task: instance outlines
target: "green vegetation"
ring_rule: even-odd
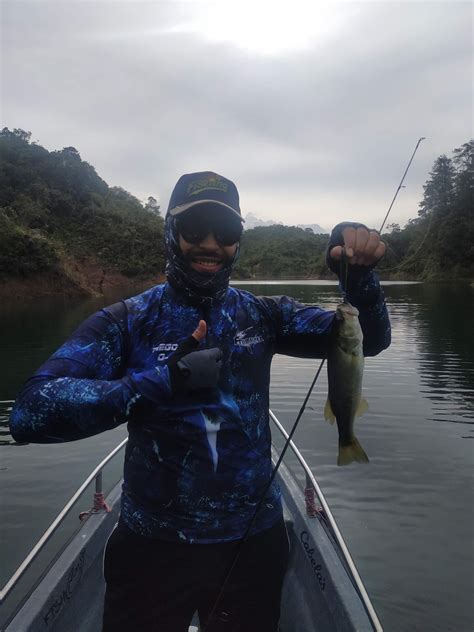
[[[272,279],[319,278],[330,275],[325,263],[325,251],[328,241],[328,235],[314,235],[311,229],[304,229],[279,225],[264,227],[257,227],[243,233],[240,256],[235,271],[235,277],[243,279],[248,278]]]
[[[157,201],[150,197],[144,208],[138,199],[119,187],[109,187],[97,174],[94,168],[82,159],[74,147],[51,152],[30,141],[31,133],[18,129],[10,131],[5,127],[0,134],[0,278],[27,278],[35,274],[49,272],[60,269],[66,259],[76,261],[92,260],[108,271],[115,271],[129,277],[158,275],[164,268],[163,219],[158,215]]]
[[[391,224],[383,237],[388,246],[387,253],[378,268],[382,278],[433,280],[472,280],[474,276],[474,208],[473,198],[474,142],[472,140],[454,151],[452,160],[444,155],[436,160],[428,180],[424,186],[424,196],[419,206],[418,217],[409,221],[403,229],[397,224]],[[327,235],[313,235],[312,230],[276,225],[256,228],[243,234],[241,253],[236,271],[239,278],[324,278],[330,275],[326,267],[324,255],[328,239]]]
[[[121,187],[109,187],[72,146],[51,153],[31,140],[31,134],[20,129],[0,131],[0,280],[28,279],[58,273],[66,278],[82,262],[92,262],[105,273],[114,272],[133,279],[157,277],[164,269],[163,223],[156,200],[151,195],[145,205]],[[474,140],[453,151],[453,159],[443,155],[436,160],[425,186],[417,217],[409,221],[403,229],[394,223],[383,237],[388,245],[388,251],[380,267],[383,278],[435,280],[474,279],[474,227],[472,175],[474,171]],[[331,276],[323,261],[328,235],[314,235],[311,229],[275,225],[244,231],[240,256],[234,276],[238,278],[318,278]]]
[[[381,275],[390,274],[399,278],[411,278],[423,280],[472,280],[474,276],[474,214],[473,185],[474,163],[474,141],[472,140],[454,150],[452,159],[443,154],[435,161],[429,178],[424,186],[424,196],[419,206],[418,217],[409,221],[402,230],[396,223],[391,225],[391,232],[382,236],[388,245],[388,251],[380,267]]]

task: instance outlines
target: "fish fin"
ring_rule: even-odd
[[[325,418],[330,424],[334,424],[336,418],[334,413],[330,402],[328,398],[325,405],[324,414]]]
[[[361,397],[358,407],[355,414],[356,416],[360,416],[364,414],[368,410],[369,406],[367,400],[363,397]]]
[[[339,445],[339,452],[337,462],[337,466],[345,465],[349,464],[355,461],[359,463],[368,463],[369,460],[365,452],[356,437],[353,437],[349,445]]]

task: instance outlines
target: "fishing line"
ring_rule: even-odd
[[[272,472],[271,476],[257,505],[251,520],[241,541],[235,556],[223,581],[221,588],[212,608],[205,624],[202,628],[202,632],[206,632],[214,617],[218,605],[225,591],[225,589],[236,566],[244,545],[248,539],[252,528],[268,491],[276,476],[279,467],[283,459],[305,409],[324,364],[326,358],[323,357],[291,430],[275,466]],[[426,137],[421,137],[417,143],[393,198],[381,226],[379,232],[380,234],[386,222],[407,174],[419,146]],[[346,295],[349,266],[344,246],[341,256],[341,275],[344,279],[341,289],[345,300]]]
[[[430,218],[428,227],[418,247],[414,253],[407,257],[399,264],[394,267],[390,268],[380,268],[379,270],[381,273],[390,272],[400,269],[405,266],[405,264],[415,258],[422,248],[431,229],[432,225],[433,218],[433,214],[430,214]]]
[[[394,204],[399,192],[402,187],[405,178],[407,174],[418,148],[422,141],[426,139],[425,137],[420,137],[416,145],[412,155],[410,159],[400,182],[390,205],[380,228],[379,233],[381,234],[383,228]]]
[[[383,221],[380,230],[378,231],[380,235],[391,211],[400,190],[401,190],[402,186],[419,146],[423,140],[426,140],[426,137],[420,137],[416,144],[413,152],[400,182]],[[415,257],[421,249],[431,228],[432,217],[431,215],[429,226],[417,250],[400,264],[392,268],[384,269],[380,267],[380,272],[390,272],[395,270],[404,266],[407,261],[409,261]]]
[[[403,183],[409,170],[419,146],[423,140],[426,140],[426,137],[420,137],[418,140],[401,179],[378,232],[380,236],[391,211],[400,191],[403,187]],[[340,274],[344,277],[344,284],[341,283],[341,289],[345,300],[348,277],[348,272],[349,268],[346,256],[345,246],[343,247],[341,257],[341,270],[344,264],[344,275]],[[409,260],[417,254],[421,248],[431,227],[431,219],[430,224],[420,245],[416,252],[410,256]],[[394,268],[384,269],[380,268],[380,272],[385,272],[392,271],[405,264],[406,260]]]
[[[348,260],[346,252],[346,248],[347,247],[343,246],[341,254],[340,267],[340,276],[343,277],[344,281],[341,280],[341,290],[343,297],[343,302],[346,301],[349,270]]]
[[[244,545],[248,538],[267,493],[276,476],[279,467],[283,459],[298,425],[300,419],[303,414],[309,399],[325,362],[324,357],[321,362],[302,405],[280,455],[274,468],[271,476],[257,505],[252,518],[242,539],[233,561],[225,577],[220,591],[217,597],[213,607],[209,615],[206,623],[202,628],[202,632],[206,631],[212,620],[218,604],[223,595],[230,577],[236,566]]]

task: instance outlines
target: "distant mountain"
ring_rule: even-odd
[[[258,217],[253,213],[249,212],[245,217],[245,229],[249,230],[258,227],[264,226],[281,225],[285,225],[281,222],[278,222],[272,219],[268,220],[263,220]],[[310,228],[314,234],[327,234],[330,232],[317,224],[297,224],[297,226],[303,229]]]
[[[330,231],[324,228],[317,224],[298,224],[297,226],[303,229],[307,229],[308,228],[312,230],[314,234],[329,234]]]
[[[245,228],[247,230],[262,226],[269,226],[279,224],[282,222],[277,222],[274,220],[263,220],[259,218],[253,213],[249,213],[244,217],[245,221]]]

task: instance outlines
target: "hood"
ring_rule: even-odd
[[[166,264],[165,273],[168,281],[173,288],[184,295],[192,302],[198,304],[210,304],[221,299],[225,296],[229,283],[230,277],[238,256],[240,243],[233,258],[227,265],[217,272],[212,274],[201,273],[193,270],[184,257],[179,246],[179,236],[176,218],[172,216],[168,216],[165,221],[165,234]]]

